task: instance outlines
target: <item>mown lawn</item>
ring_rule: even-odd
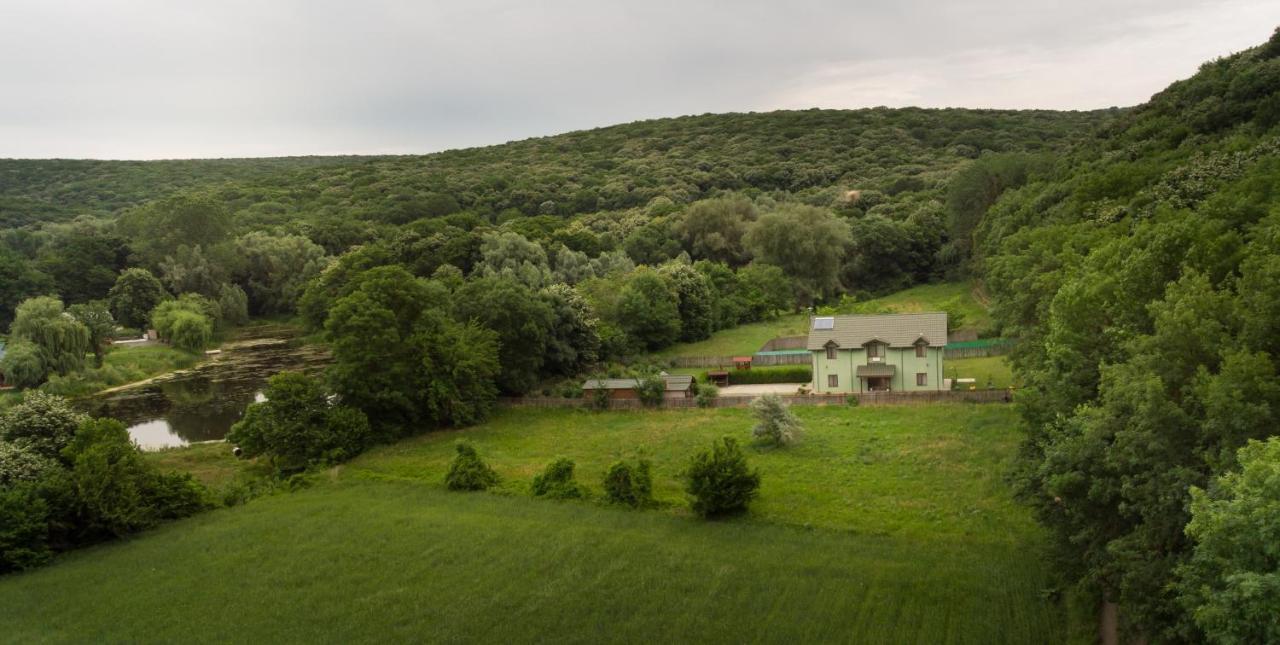
[[[1016,384],[1012,369],[1006,356],[985,357],[954,359],[945,359],[944,364],[945,377],[950,378],[976,378],[976,388],[986,388],[989,383],[996,388],[1003,388]]]
[[[764,475],[760,497],[746,516],[706,523],[685,512],[676,473],[691,453],[724,433],[747,437],[750,422],[743,410],[594,413],[568,410],[508,410],[475,429],[432,434],[378,449],[322,477],[312,490],[276,495],[168,525],[137,538],[72,554],[42,570],[0,579],[0,634],[14,641],[313,641],[688,642],[798,642],[1039,643],[1063,641],[1066,624],[1063,604],[1041,593],[1051,583],[1037,554],[1043,538],[1024,508],[1014,505],[1002,475],[1017,443],[1013,410],[1002,406],[951,405],[926,408],[797,408],[808,429],[799,445],[782,450],[749,449],[749,459]],[[532,475],[557,454],[576,458],[579,478],[598,498],[601,474],[613,459],[642,453],[652,460],[660,509],[636,512],[607,507],[597,500],[560,503],[532,499],[524,492]],[[447,493],[441,482],[455,439],[468,437],[504,478],[497,493]],[[177,450],[158,458],[172,467],[234,470],[239,466],[212,448],[199,447],[184,465]]]

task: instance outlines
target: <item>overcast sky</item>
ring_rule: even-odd
[[[1203,61],[1262,43],[1280,21],[1280,0],[985,0],[974,2],[907,0],[724,2],[638,0],[634,2],[482,0],[457,1],[327,0],[0,0],[0,157],[155,158],[413,153],[488,144],[648,118],[727,111],[895,106],[1087,109],[1138,104],[1174,80],[1190,76]]]

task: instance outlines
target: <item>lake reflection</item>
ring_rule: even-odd
[[[115,417],[128,425],[131,437],[143,448],[153,449],[223,439],[233,424],[241,418],[249,404],[262,400],[261,391],[268,377],[282,370],[310,371],[322,367],[328,358],[315,348],[308,346],[299,347],[290,342],[291,329],[277,326],[263,326],[250,329],[235,341],[226,344],[222,354],[191,370],[160,379],[153,383],[82,400],[79,405],[92,415]]]

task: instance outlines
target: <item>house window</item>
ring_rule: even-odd
[[[917,357],[926,357],[926,345],[922,344],[917,344],[915,347]]]
[[[827,359],[837,359],[837,350],[835,346],[827,346],[826,349],[826,355]]]
[[[868,357],[874,358],[880,356],[880,348],[878,343],[871,343],[868,347]]]
[[[834,374],[830,374],[832,375],[828,375],[828,386],[832,388],[838,387],[839,383],[838,379],[838,375]]]
[[[917,373],[916,378],[916,382],[917,386],[927,386],[927,373]]]

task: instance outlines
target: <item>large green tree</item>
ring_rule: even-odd
[[[293,235],[273,235],[262,232],[251,232],[237,239],[235,245],[240,261],[233,277],[244,287],[249,299],[250,310],[260,314],[287,313],[295,310],[306,284],[324,269],[328,261],[323,248],[304,237]]]
[[[459,323],[448,317],[449,294],[442,286],[417,278],[398,265],[371,269],[353,278],[350,291],[335,301],[324,326],[332,348],[334,362],[328,372],[330,382],[343,403],[362,409],[382,436],[394,436],[427,426],[462,425],[482,420],[493,406],[497,392],[495,381],[499,374],[497,334],[474,323]]]
[[[116,323],[110,312],[106,302],[102,300],[96,300],[90,302],[71,305],[68,309],[68,313],[76,320],[83,324],[89,333],[89,343],[95,358],[95,364],[98,368],[102,366],[107,347],[110,343],[116,328]]]
[[[161,302],[169,297],[160,281],[146,269],[136,267],[127,269],[121,273],[108,293],[108,301],[111,312],[120,324],[133,328],[140,328],[148,323],[151,311]]]
[[[181,246],[207,248],[228,240],[232,230],[231,216],[224,203],[211,194],[193,193],[180,193],[169,197],[155,200],[126,212],[117,221],[118,230],[131,241],[131,246],[147,266],[155,268],[167,257],[175,256]]]
[[[746,242],[757,260],[780,267],[794,281],[797,303],[810,304],[815,299],[832,294],[840,287],[839,270],[846,250],[852,239],[848,225],[834,216],[830,211],[812,206],[796,205],[785,205],[760,217],[747,233]]]
[[[92,350],[89,330],[81,323],[67,313],[61,300],[50,296],[42,296],[26,300],[18,306],[10,332],[12,340],[29,342],[39,350],[41,381],[50,374],[65,375],[83,367],[86,353]]]
[[[746,198],[733,197],[697,201],[688,208],[674,227],[692,258],[721,262],[733,266],[740,266],[751,258],[743,240],[749,225],[757,219],[758,215],[754,205]]]
[[[551,306],[534,291],[513,277],[492,276],[475,279],[465,284],[453,295],[453,316],[462,321],[473,321],[495,332],[498,338],[501,373],[497,383],[502,391],[509,394],[523,394],[536,385],[541,376],[548,344],[552,341],[555,318]]]

